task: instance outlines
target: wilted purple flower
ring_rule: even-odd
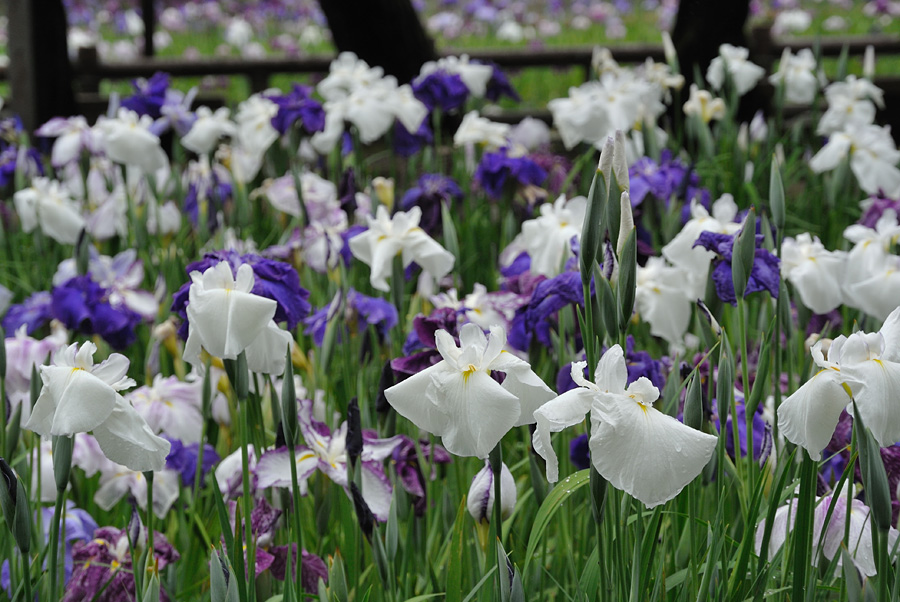
[[[136,79],[131,82],[134,89],[134,94],[121,100],[120,106],[136,112],[139,116],[148,115],[154,119],[161,117],[161,108],[165,101],[167,91],[170,85],[170,76],[166,73],[158,72],[148,79]]]
[[[438,69],[424,76],[420,76],[413,80],[412,87],[414,96],[419,100],[431,111],[438,109],[446,113],[458,109],[464,105],[470,93],[469,89],[463,82],[459,74],[452,74],[442,69]]]
[[[356,325],[356,330],[365,331],[365,326],[358,324],[361,318],[365,325],[373,325],[381,341],[386,340],[388,331],[398,323],[399,319],[397,311],[391,303],[382,299],[364,295],[350,288],[343,304],[341,298],[341,293],[337,294],[331,304],[325,306],[305,319],[306,329],[304,334],[312,334],[316,345],[322,346],[328,323],[340,316],[340,324],[346,328],[352,325]],[[339,341],[341,335],[339,331],[337,335]]]
[[[736,295],[732,278],[732,257],[735,235],[705,231],[699,235],[693,247],[700,246],[719,255],[713,262],[714,267],[711,275],[718,297],[724,302],[736,305]],[[744,293],[745,297],[753,292],[768,291],[773,298],[777,298],[779,293],[780,274],[779,270],[780,260],[771,253],[759,246],[763,239],[763,235],[756,235],[756,251],[747,286]]]
[[[25,325],[27,334],[31,335],[37,329],[49,322],[52,317],[52,296],[50,292],[44,291],[39,291],[28,297],[23,303],[10,306],[2,322],[2,326],[6,332],[15,332],[20,326]]]
[[[298,120],[307,134],[323,131],[325,126],[325,112],[321,104],[311,97],[311,87],[294,84],[291,91],[285,95],[272,95],[267,97],[278,106],[278,113],[272,119],[272,126],[283,136]]]
[[[254,278],[253,294],[275,300],[278,305],[273,319],[277,322],[286,322],[289,330],[293,330],[302,319],[309,314],[311,308],[308,302],[309,292],[300,286],[299,276],[294,268],[287,263],[271,260],[255,254],[241,254],[233,250],[221,250],[205,254],[203,259],[188,265],[186,269],[188,274],[194,271],[204,272],[222,261],[227,261],[235,274],[241,264],[249,264],[253,268]],[[172,311],[181,317],[184,321],[179,330],[179,335],[186,340],[188,327],[186,308],[188,304],[191,281],[187,281],[173,296]]]
[[[420,517],[424,515],[426,509],[425,488],[425,479],[418,461],[417,441],[404,435],[398,435],[404,441],[394,449],[392,456],[392,462],[403,487],[414,499],[413,503],[416,516]],[[435,443],[433,450],[429,441],[422,439],[418,444],[422,451],[422,456],[431,468],[430,480],[434,480],[436,476],[436,464],[446,464],[452,462],[452,457],[444,448]]]
[[[62,602],[75,602],[85,600],[95,600],[99,602],[124,602],[136,599],[134,575],[127,531],[109,527],[96,529],[90,541],[76,543],[73,549],[74,572],[67,586]],[[154,536],[154,556],[160,570],[181,557],[163,535],[157,532]],[[146,541],[138,541],[136,545],[139,548],[146,545]],[[161,599],[168,600],[165,591],[161,590]]]
[[[510,156],[508,148],[504,147],[497,151],[484,153],[476,170],[474,179],[490,198],[497,200],[502,197],[504,186],[508,181],[513,180],[520,186],[539,186],[547,178],[547,172],[534,161],[526,156]]]
[[[408,211],[414,206],[420,207],[422,211],[422,217],[420,221],[420,227],[428,233],[433,236],[439,233],[442,224],[441,209],[442,205],[451,206],[453,201],[458,201],[462,199],[463,193],[459,186],[452,178],[439,174],[423,174],[418,180],[416,185],[408,190],[403,196],[400,202],[401,209]]]
[[[193,443],[185,445],[178,439],[167,438],[171,443],[171,448],[166,460],[166,468],[179,472],[183,486],[190,487],[194,485],[199,454],[199,443]],[[203,483],[204,478],[220,460],[219,456],[211,445],[204,443],[203,462],[199,483]]]
[[[301,560],[301,583],[304,590],[308,593],[318,593],[318,582],[320,578],[324,583],[328,583],[328,570],[324,561],[318,556],[303,549]],[[283,581],[285,577],[289,555],[292,560],[292,576],[296,574],[297,544],[293,543],[288,546],[276,546],[268,550],[274,558],[269,570],[275,578]]]

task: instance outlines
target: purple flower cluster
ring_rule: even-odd
[[[667,149],[663,149],[658,163],[648,157],[644,157],[637,161],[629,170],[631,202],[634,207],[640,206],[648,194],[668,207],[673,198],[684,201],[688,208],[692,199],[696,198],[708,209],[710,202],[710,195],[708,190],[699,187],[699,175]]]
[[[735,235],[703,231],[693,246],[700,246],[715,253],[720,256],[713,261],[713,268],[711,276],[718,296],[721,301],[736,305],[737,301],[732,276],[732,257]],[[759,246],[763,239],[763,235],[756,235],[756,249],[753,263],[744,296],[755,292],[768,291],[773,298],[777,298],[779,293],[780,273],[780,260],[770,252]]]
[[[414,96],[424,104],[430,111],[439,110],[445,113],[458,109],[463,106],[468,98],[470,91],[459,74],[451,74],[441,68],[425,76],[420,76],[413,80],[412,87]]]
[[[108,526],[96,530],[89,541],[76,543],[73,549],[74,572],[67,585],[63,602],[74,602],[84,600],[95,600],[99,602],[122,602],[136,599],[134,575],[127,531]],[[155,558],[160,570],[181,557],[162,534],[157,532],[154,536],[154,546]],[[165,593],[161,591],[161,600],[169,600]]]
[[[115,349],[122,350],[136,340],[136,327],[143,320],[140,315],[123,304],[114,306],[111,301],[109,291],[95,282],[89,275],[74,277],[52,290],[51,315],[62,322],[68,329],[87,335],[98,334]]]
[[[484,153],[475,172],[475,180],[491,199],[498,200],[502,197],[505,185],[508,181],[512,181],[521,186],[539,186],[547,178],[547,172],[534,161],[526,156],[510,156],[508,148],[504,147],[497,151]]]
[[[508,338],[509,345],[524,351],[528,350],[533,338],[546,347],[552,347],[550,332],[553,324],[552,319],[560,309],[575,304],[584,305],[583,289],[580,272],[564,272],[554,278],[542,280],[535,288],[529,303],[516,312]]]
[[[227,261],[235,274],[242,263],[250,264],[254,271],[254,285],[251,293],[277,301],[278,305],[274,317],[275,322],[286,322],[289,330],[293,330],[301,320],[309,314],[311,308],[308,301],[309,291],[301,287],[298,274],[294,268],[286,263],[269,259],[253,254],[241,254],[233,250],[221,250],[205,254],[203,259],[189,264],[186,269],[188,274],[196,271],[203,272],[223,261]],[[188,332],[187,309],[191,281],[184,284],[173,296],[171,311],[183,319],[178,334],[186,340]]]
[[[136,79],[131,81],[134,91],[132,95],[121,100],[121,106],[134,111],[139,115],[148,115],[154,119],[159,119],[162,115],[161,110],[166,101],[167,92],[170,86],[170,75],[163,72],[158,72],[148,79]]]
[[[325,112],[321,104],[311,96],[312,88],[294,83],[291,92],[281,95],[271,95],[267,97],[278,106],[278,112],[272,119],[272,126],[283,136],[298,120],[305,133],[310,134],[324,130],[325,126]]]

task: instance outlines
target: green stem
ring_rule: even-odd
[[[244,514],[245,540],[247,565],[247,600],[253,602],[256,596],[255,575],[255,543],[252,536],[252,527],[250,517],[252,516],[253,502],[250,491],[250,479],[248,446],[249,442],[249,410],[246,399],[237,399],[237,405],[240,416],[239,423],[241,447],[242,477],[242,482]]]
[[[61,598],[58,591],[58,587],[60,544],[59,537],[61,517],[66,493],[65,489],[59,490],[58,488],[51,526],[49,552],[50,556],[49,561],[50,585],[50,599],[57,600]],[[26,582],[30,582],[30,573],[26,575]]]

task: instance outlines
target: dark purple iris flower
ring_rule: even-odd
[[[413,330],[408,336],[402,348],[403,357],[391,360],[391,367],[399,378],[398,382],[403,379],[415,374],[441,361],[442,357],[436,348],[435,333],[439,330],[446,330],[459,345],[457,313],[453,308],[437,308],[429,316],[419,315],[413,320]]]
[[[732,278],[732,255],[735,236],[726,234],[704,231],[699,236],[693,247],[700,246],[719,255],[713,262],[713,269],[711,275],[718,297],[724,302],[736,305],[736,295]],[[780,260],[771,253],[759,246],[763,239],[763,235],[756,235],[756,251],[744,297],[755,292],[768,291],[773,298],[777,298],[779,293],[780,273]]]
[[[509,344],[516,348],[524,351],[528,350],[533,338],[537,338],[538,342],[547,347],[552,345],[550,334],[552,319],[560,309],[573,304],[584,305],[583,287],[580,272],[565,272],[555,277],[541,281],[536,287],[529,303],[518,311],[513,319],[508,339]]]
[[[401,210],[408,211],[414,206],[418,206],[423,211],[419,226],[433,237],[440,232],[442,224],[442,205],[452,206],[453,201],[458,201],[462,199],[463,193],[459,186],[452,178],[439,174],[424,174],[418,180],[416,185],[408,190],[403,196],[400,202]]]
[[[318,556],[303,549],[301,560],[301,583],[304,590],[308,593],[317,593],[319,578],[328,583],[328,570],[324,561]],[[296,575],[297,544],[293,543],[289,545],[275,546],[269,550],[273,560],[269,568],[273,576],[277,579],[284,581],[290,552],[292,561],[292,575]]]
[[[67,584],[63,602],[73,602],[85,600],[97,600],[97,602],[123,602],[135,600],[136,596],[131,554],[127,542],[128,535],[126,530],[121,530],[111,527],[103,527],[95,531],[92,539],[86,542],[77,542],[73,548],[74,571],[72,577]],[[169,564],[178,560],[180,556],[163,535],[157,532],[154,536],[154,550],[159,569],[163,569]],[[160,590],[160,600],[169,600],[164,590]]]
[[[646,377],[660,392],[665,388],[667,368],[665,361],[653,359],[647,351],[634,351],[634,338],[628,334],[626,341],[625,357],[627,373],[627,384],[631,384],[642,377]],[[557,375],[556,383],[557,391],[561,394],[577,387],[571,377],[571,363],[567,363],[561,367]],[[584,372],[584,377],[589,380],[593,380],[593,368],[586,366]],[[580,358],[583,362],[586,358],[583,353]]]
[[[301,287],[298,274],[291,265],[253,254],[241,254],[233,250],[221,250],[205,254],[203,259],[188,265],[186,269],[188,274],[197,271],[202,273],[222,261],[227,261],[235,274],[242,263],[250,264],[254,271],[254,285],[251,293],[277,301],[277,305],[274,317],[275,322],[286,322],[289,330],[293,330],[301,320],[309,314],[311,308],[308,301],[309,291]],[[184,319],[178,333],[183,339],[187,338],[188,330],[186,309],[189,299],[190,280],[174,294],[171,311]]]
[[[19,155],[19,148],[14,145],[7,145],[0,153],[0,188],[4,188],[8,185],[14,183]],[[42,176],[45,174],[40,154],[35,148],[28,148],[25,152],[26,163],[29,169],[34,168],[36,171],[32,174]]]
[[[426,508],[425,489],[425,480],[418,459],[417,444],[412,438],[402,435],[403,443],[394,449],[392,456],[393,464],[404,490],[414,497],[414,507],[415,515],[419,517],[424,516]],[[430,480],[437,478],[436,464],[446,464],[453,461],[450,455],[442,446],[435,444],[433,450],[428,440],[421,440],[417,443],[421,448],[423,457],[431,468]]]
[[[424,119],[418,130],[414,133],[409,132],[399,120],[395,122],[393,142],[394,150],[397,155],[405,158],[410,157],[421,150],[424,147],[432,144],[434,139],[432,131],[428,123],[428,119]]]
[[[497,151],[484,153],[475,173],[475,180],[491,199],[498,200],[502,197],[504,186],[508,181],[513,180],[520,186],[538,186],[543,183],[547,176],[547,172],[534,161],[526,156],[516,157],[508,156],[509,149],[504,147]]]
[[[161,110],[166,98],[166,93],[170,85],[170,76],[166,73],[158,72],[148,79],[136,79],[131,82],[134,89],[134,94],[121,100],[121,106],[134,111],[139,115],[148,115],[155,120],[161,117]]]
[[[399,323],[399,318],[396,308],[386,300],[362,294],[350,288],[346,297],[346,304],[341,304],[340,294],[328,305],[308,316],[304,321],[306,328],[304,332],[313,336],[315,344],[321,346],[324,340],[328,323],[340,316],[342,325],[358,324],[357,330],[365,331],[365,325],[374,326],[379,337],[383,341],[387,339],[388,331]],[[341,334],[339,331],[337,336],[340,341]]]
[[[51,311],[53,317],[61,321],[68,329],[88,335],[98,334],[115,349],[122,350],[136,340],[135,328],[142,320],[141,316],[123,304],[111,305],[109,291],[93,281],[89,275],[77,276],[54,288],[52,292]]]
[[[639,207],[648,195],[663,203],[667,210],[672,198],[683,201],[682,222],[690,220],[690,201],[695,198],[708,209],[710,205],[710,191],[700,187],[699,175],[686,164],[672,154],[670,150],[664,149],[661,153],[659,164],[647,156],[639,160],[628,170],[631,184],[630,194],[633,207]]]
[[[279,107],[278,112],[272,119],[272,126],[283,136],[298,120],[307,134],[310,134],[324,130],[325,124],[325,112],[321,104],[311,97],[312,88],[294,83],[291,92],[285,95],[274,95],[267,97]]]
[[[179,472],[184,487],[193,487],[195,479],[199,452],[199,443],[193,443],[185,445],[182,441],[165,437],[171,442],[171,448],[166,460],[166,468]],[[204,443],[203,462],[201,473],[201,484],[205,477],[220,460],[219,456],[211,445]]]
[[[459,74],[450,74],[441,68],[425,76],[419,76],[412,82],[413,95],[424,104],[430,111],[439,110],[445,113],[458,109],[464,105],[469,96],[470,92]]]
[[[33,294],[20,304],[11,305],[2,321],[2,325],[6,333],[14,333],[21,325],[26,325],[26,331],[29,336],[36,330],[49,322],[52,318],[52,296],[50,292],[42,291]]]
[[[492,74],[486,86],[485,98],[493,102],[497,102],[501,97],[506,96],[517,102],[521,100],[505,73],[494,62],[481,62],[492,67]]]

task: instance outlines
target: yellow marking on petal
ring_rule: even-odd
[[[467,382],[469,378],[473,373],[477,372],[477,368],[472,364],[469,364],[467,368],[463,371],[463,374],[464,382],[468,383]]]
[[[873,359],[872,361],[876,362],[877,363],[881,366],[883,367],[883,364],[881,360],[879,359]]]
[[[845,391],[848,395],[848,396],[852,398],[854,396],[853,395],[852,391],[847,383],[841,383],[842,386]]]

